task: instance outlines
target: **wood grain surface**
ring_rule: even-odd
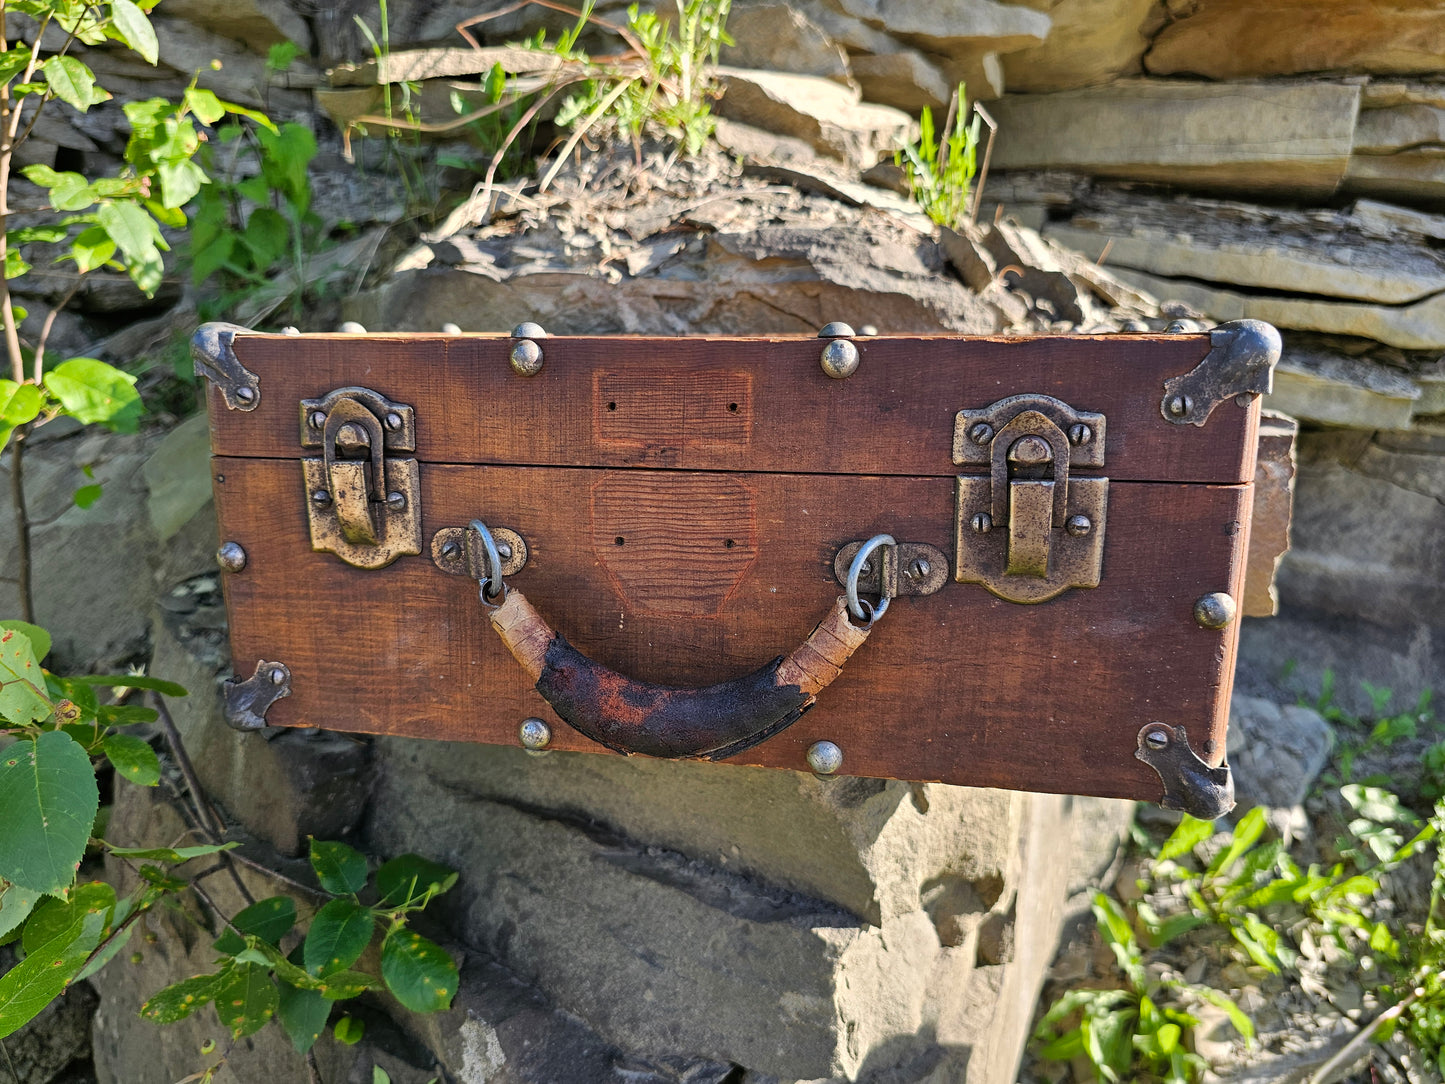
[[[236,349],[261,376],[262,406],[247,416],[212,407],[219,456],[213,460],[221,538],[246,548],[245,570],[225,576],[236,672],[248,675],[259,658],[283,661],[292,671],[292,693],[269,710],[270,724],[513,744],[524,717],[552,720],[556,749],[600,748],[555,719],[488,623],[473,581],[443,574],[425,557],[405,557],[381,572],[360,571],[309,547],[297,439],[297,400],[352,382],[418,406],[419,459],[500,460],[727,466],[732,472],[422,464],[423,537],[477,518],[522,532],[531,559],[511,581],[580,651],[631,677],[668,685],[705,685],[737,676],[797,647],[838,598],[832,560],[838,546],[884,531],[953,552],[952,412],[963,405],[1036,389],[1109,414],[1108,511],[1102,584],[1032,607],[1003,602],[978,586],[950,582],[934,596],[898,599],[814,708],[788,730],[735,760],[801,771],[810,743],[832,739],[844,749],[844,774],[1151,799],[1161,796],[1159,777],[1133,757],[1138,729],[1152,720],[1187,726],[1193,746],[1216,763],[1222,756],[1238,629],[1202,630],[1191,618],[1195,599],[1212,591],[1240,594],[1253,486],[1155,483],[1156,476],[1252,478],[1254,410],[1223,404],[1203,430],[1159,419],[1157,386],[1163,375],[1188,369],[1206,349],[1199,337],[919,344],[893,341],[891,366],[865,348],[859,383],[830,381],[817,372],[817,342],[757,345],[769,364],[749,365],[728,354],[720,370],[752,377],[723,387],[751,429],[745,445],[720,443],[714,429],[690,427],[688,410],[708,397],[681,388],[681,434],[656,447],[630,444],[596,420],[611,399],[594,400],[594,373],[568,354],[598,347],[547,339],[548,368],[530,384],[506,371],[507,341],[307,339],[306,366],[282,339],[242,337]],[[700,348],[692,341],[638,344],[638,365],[679,364]],[[651,530],[638,532],[635,510],[646,509]],[[1127,388],[1108,374],[1139,372]]]
[[[1189,372],[1210,350],[1208,334],[1022,338],[898,337],[858,340],[860,368],[844,381],[827,378],[818,362],[824,341],[814,338],[758,339],[564,337],[543,339],[544,367],[536,377],[518,376],[507,363],[513,339],[493,336],[277,336],[246,333],[235,337],[236,356],[260,378],[260,401],[254,412],[227,411],[214,387],[210,388],[214,452],[226,456],[289,457],[299,449],[299,402],[351,384],[365,386],[416,408],[418,457],[422,462],[925,476],[952,476],[953,415],[1020,393],[1049,394],[1080,410],[1104,412],[1109,422],[1104,476],[1119,480],[1235,484],[1253,479],[1257,407],[1241,410],[1232,400],[1219,405],[1204,428],[1167,422],[1160,413],[1164,379]]]

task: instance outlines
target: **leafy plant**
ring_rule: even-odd
[[[1122,987],[1072,990],[1058,998],[1041,1019],[1033,1035],[1042,1056],[1055,1061],[1086,1057],[1099,1079],[1107,1082],[1136,1081],[1145,1073],[1171,1084],[1188,1084],[1208,1065],[1189,1048],[1189,1031],[1200,1022],[1182,1003],[1185,998],[1199,999],[1221,1007],[1243,1037],[1253,1039],[1254,1025],[1230,998],[1218,990],[1170,977],[1153,978],[1143,962],[1143,950],[1131,919],[1120,904],[1102,892],[1095,894],[1092,907],[1100,937],[1111,948],[1123,980]]]
[[[895,163],[903,169],[913,201],[936,223],[951,228],[959,228],[968,216],[970,189],[977,170],[977,156],[983,118],[975,111],[971,121],[965,124],[965,85],[961,82],[954,92],[943,127],[936,135],[931,109],[925,106],[921,113],[918,143],[905,145],[895,153]]]
[[[151,64],[157,63],[157,37],[143,8],[130,0],[87,3],[82,0],[12,0],[0,6],[0,29],[7,12],[33,19],[33,44],[11,43],[0,33],[0,221],[0,316],[10,377],[0,380],[0,449],[10,444],[17,541],[15,568],[24,620],[34,621],[29,524],[23,485],[23,447],[32,429],[64,415],[124,432],[135,431],[142,411],[133,376],[94,358],[71,358],[47,367],[46,349],[58,312],[71,303],[88,275],[103,269],[123,270],[147,297],[160,287],[167,243],[160,227],[185,227],[184,207],[209,180],[194,159],[203,141],[196,122],[209,126],[230,112],[270,124],[258,113],[222,100],[193,82],[178,105],[159,98],[125,103],[123,110],[131,127],[122,170],[114,177],[95,178],[38,164],[24,168],[24,176],[47,192],[52,215],[47,222],[20,227],[11,225],[10,195],[16,149],[28,139],[40,117],[57,103],[83,113],[111,97],[88,66],[70,52],[77,43],[92,46],[111,40],[128,46]],[[12,286],[31,271],[26,247],[42,243],[61,247],[55,262],[69,264],[74,276],[68,293],[48,311],[34,340],[21,339],[20,324],[29,313],[13,303]],[[47,55],[44,44],[51,29],[63,33],[62,45]]]
[[[221,1023],[237,1038],[252,1034],[275,1017],[299,1053],[305,1054],[322,1034],[335,1003],[384,987],[406,1008],[423,1013],[448,1009],[458,984],[458,968],[444,949],[408,928],[408,919],[456,883],[457,873],[416,855],[403,855],[384,864],[371,876],[365,857],[344,843],[311,841],[311,865],[330,900],[316,910],[304,939],[287,952],[282,947],[297,922],[295,901],[283,895],[260,900],[235,915],[213,945],[219,957],[215,970],[163,988],[144,1003],[140,1015],[162,1025],[183,1019],[211,1002]],[[381,937],[379,977],[356,966],[379,932]],[[336,1025],[337,1038],[350,1041],[356,1023],[345,1016]],[[363,894],[374,902],[361,903]]]

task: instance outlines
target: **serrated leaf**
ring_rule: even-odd
[[[295,925],[296,913],[295,902],[288,896],[275,896],[257,902],[243,909],[231,921],[231,929],[227,929],[214,943],[215,950],[228,954],[240,953],[246,949],[244,936],[254,936],[272,945],[279,945],[280,940]]]
[[[351,971],[339,971],[326,976],[323,985],[319,987],[321,993],[329,1000],[342,1000],[355,997],[380,985],[378,981],[371,976],[364,973]]]
[[[96,686],[140,689],[159,692],[169,697],[185,697],[189,693],[182,685],[146,675],[122,674],[88,675],[67,680],[86,685]]]
[[[134,387],[137,379],[108,364],[93,358],[73,358],[59,364],[45,376],[45,385],[71,416],[85,424],[100,423],[118,432],[136,432],[142,408],[140,398]]]
[[[117,856],[149,860],[179,863],[233,849],[241,845],[237,842],[230,842],[218,845],[201,845],[177,848],[124,848],[110,847],[110,853]]]
[[[214,1001],[217,1013],[223,1025],[230,1029],[233,1037],[240,1038],[254,1033],[266,1024],[276,1012],[279,1002],[279,993],[267,970],[253,965],[241,965],[231,971],[227,982],[215,991]]]
[[[22,633],[30,642],[31,648],[37,661],[42,662],[51,650],[52,642],[50,634],[42,627],[18,620],[8,619],[0,621],[0,630],[12,630]]]
[[[312,839],[310,843],[310,861],[324,890],[336,895],[356,894],[365,886],[367,875],[367,863],[365,857],[357,851],[344,843],[336,841],[321,841]]]
[[[349,969],[364,952],[371,940],[374,929],[374,920],[371,910],[344,898],[331,900],[316,912],[304,943],[303,960],[306,971],[315,976],[323,977],[335,972]]]
[[[75,922],[77,917],[89,913],[102,914],[108,926],[116,901],[114,888],[103,882],[92,882],[76,886],[63,898],[54,897],[48,898],[34,910],[23,931],[22,944],[27,953],[35,951],[58,936]]]
[[[69,885],[83,856],[100,803],[90,759],[84,748],[63,732],[47,730],[32,741],[18,741],[0,754],[0,826],[0,878],[41,893],[53,893]]]
[[[96,717],[100,725],[108,727],[121,726],[154,722],[158,717],[158,713],[153,709],[141,706],[127,705],[102,705],[97,708]]]
[[[25,724],[48,717],[54,708],[44,693],[46,685],[30,639],[24,632],[14,628],[0,629],[0,719],[13,723]],[[4,876],[4,870],[0,867],[0,876]]]
[[[148,786],[158,786],[161,773],[160,763],[156,753],[149,743],[132,735],[116,734],[105,738],[102,744],[103,752],[120,776],[137,785]]]
[[[449,868],[414,854],[407,854],[391,860],[381,866],[376,875],[376,885],[380,898],[378,906],[392,908],[411,905],[448,890],[457,882],[458,874]]]
[[[109,100],[111,94],[96,86],[94,75],[84,63],[71,56],[55,55],[47,59],[41,67],[49,88],[56,97],[84,114],[91,106]]]
[[[437,944],[402,926],[391,932],[382,944],[381,957],[382,976],[388,989],[404,1007],[417,1012],[434,1012],[448,1009],[458,986],[458,970],[449,954]]]
[[[325,998],[319,991],[298,989],[286,982],[280,985],[277,1014],[283,1029],[299,1053],[306,1054],[324,1031],[333,1003]]]
[[[105,928],[105,914],[87,911],[74,913],[73,921],[48,941],[38,946],[0,978],[0,1039],[7,1037],[34,1017],[61,993],[84,966],[89,955],[99,944]]]
[[[152,65],[158,64],[158,43],[156,33],[144,11],[131,0],[111,0],[112,26],[123,41]]]

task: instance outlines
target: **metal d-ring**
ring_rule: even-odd
[[[854,618],[870,625],[883,615],[889,604],[889,598],[881,593],[877,605],[863,602],[858,595],[859,580],[864,566],[874,551],[884,546],[897,546],[896,540],[891,535],[883,533],[874,536],[862,544],[850,564],[845,585],[848,609]]]
[[[477,532],[483,543],[487,560],[487,575],[479,580],[480,596],[483,603],[489,604],[495,599],[505,596],[506,588],[501,576],[502,560],[496,542],[487,526],[480,519],[472,519],[469,524],[469,529]],[[490,590],[495,579],[496,591]]]

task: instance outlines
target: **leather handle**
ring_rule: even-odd
[[[619,753],[668,758],[723,759],[754,746],[788,727],[812,706],[818,693],[835,679],[850,656],[868,638],[869,626],[854,626],[848,618],[845,598],[840,598],[805,641],[787,656],[777,658],[749,675],[704,688],[674,688],[636,681],[590,660],[554,631],[519,591],[511,590],[502,604],[490,613],[491,624],[559,717],[582,734]]]

